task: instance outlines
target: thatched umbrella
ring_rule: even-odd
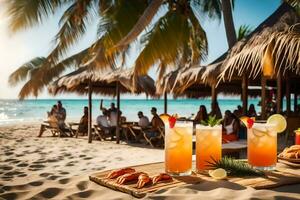
[[[296,11],[291,6],[284,2],[276,11],[263,22],[247,37],[233,46],[224,60],[222,66],[222,72],[220,75],[220,80],[230,80],[234,77],[244,77],[245,79],[250,78],[255,78],[261,76],[262,92],[262,117],[265,117],[265,86],[267,78],[277,79],[277,98],[277,111],[280,112],[281,108],[282,77],[285,76],[286,82],[287,110],[290,111],[290,94],[289,90],[290,86],[289,81],[290,77],[289,73],[295,76],[300,76],[300,24],[300,17]]]
[[[89,138],[89,142],[93,141],[92,140],[91,135],[91,106],[92,92],[104,95],[117,96],[117,108],[119,112],[120,106],[120,93],[132,93],[139,94],[144,92],[147,95],[154,96],[156,91],[155,89],[154,80],[148,76],[144,76],[134,77],[134,71],[131,69],[119,69],[112,71],[107,72],[99,71],[90,71],[88,67],[83,67],[54,81],[49,87],[49,92],[55,95],[58,93],[69,92],[75,92],[79,94],[88,94],[89,98],[89,128],[88,132]],[[117,121],[117,129],[116,133],[117,137],[117,143],[119,143],[119,121]],[[134,82],[133,83],[133,78],[136,78]]]

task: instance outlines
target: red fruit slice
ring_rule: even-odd
[[[254,120],[252,118],[248,118],[250,119],[247,119],[247,126],[249,129],[252,128],[253,124],[254,124]]]
[[[176,121],[176,117],[172,116],[170,118],[169,116],[169,120],[168,118],[170,128],[173,128],[175,125]]]

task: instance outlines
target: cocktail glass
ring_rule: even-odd
[[[196,125],[196,167],[197,171],[205,170],[209,168],[206,166],[210,163],[207,162],[212,162],[217,161],[221,159],[222,147],[222,127],[221,125],[217,125],[213,127],[200,125]]]
[[[165,124],[165,169],[168,174],[175,176],[179,176],[190,175],[192,170],[192,142],[193,122],[182,122],[178,121],[173,128],[170,128],[168,124]]]
[[[254,168],[262,170],[275,170],[276,165],[277,161],[277,137],[276,126],[272,124],[262,123],[254,123],[253,127],[247,129],[247,133],[248,139],[247,138],[248,148],[247,154],[248,158],[248,163]]]
[[[300,130],[296,130],[295,133],[295,145],[300,145]]]

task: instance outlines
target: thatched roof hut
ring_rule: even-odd
[[[154,81],[150,76],[141,76],[136,79],[138,80],[134,82],[132,81],[134,77],[132,69],[120,69],[113,71],[106,72],[100,71],[89,71],[87,67],[83,67],[58,79],[51,84],[48,89],[50,93],[55,95],[58,93],[70,92],[74,92],[80,94],[88,94],[88,86],[90,82],[93,92],[93,93],[105,95],[116,96],[116,86],[119,81],[119,89],[120,93],[133,93],[137,94],[144,93],[147,95],[154,96],[156,91]]]
[[[235,44],[231,50],[228,53],[222,64],[222,74],[221,72],[220,77],[223,81],[230,80],[234,77],[246,74],[251,78],[254,78],[263,73],[265,74],[266,67],[270,66],[274,69],[272,75],[276,76],[280,74],[284,75],[289,72],[295,73],[296,75],[300,75],[300,17],[293,7],[286,3],[283,3],[278,9],[255,29],[249,36]]]
[[[160,95],[165,92],[172,93],[175,97],[184,96],[190,98],[205,98],[211,96],[211,87],[217,80],[216,78],[219,74],[219,63],[215,63],[207,66],[196,66],[189,68],[174,71],[164,76],[162,80],[156,84],[157,86],[157,91]],[[233,80],[230,82],[220,83],[216,89],[216,93],[222,93],[226,95],[240,95],[242,91],[241,86],[241,80]],[[249,92],[249,96],[255,97],[260,95],[259,89],[254,89]],[[259,85],[259,81],[255,79],[252,85]],[[210,78],[214,76],[214,79]]]

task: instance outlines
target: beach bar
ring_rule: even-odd
[[[120,93],[130,93],[139,94],[144,93],[148,96],[155,96],[155,89],[154,80],[149,76],[140,76],[136,78],[136,81],[133,81],[134,76],[133,73],[134,73],[132,69],[119,69],[111,71],[105,71],[95,70],[91,71],[88,67],[81,67],[81,68],[71,73],[61,77],[55,81],[50,85],[48,89],[51,94],[55,95],[59,93],[69,92],[73,92],[82,95],[88,94],[89,106],[89,118],[88,139],[89,143],[92,142],[92,117],[91,113],[92,101],[92,93],[117,97],[117,109],[119,114],[120,106]],[[119,117],[117,118],[116,137],[116,142],[119,143],[120,139],[120,126]]]

